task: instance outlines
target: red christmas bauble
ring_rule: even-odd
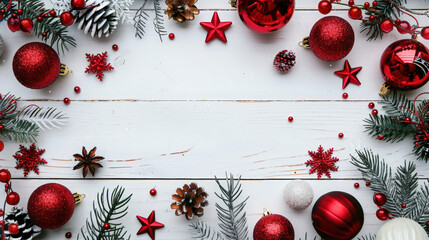
[[[20,28],[23,32],[30,33],[33,29],[33,21],[30,19],[27,18],[20,20]]]
[[[7,183],[10,181],[11,177],[11,176],[10,172],[6,169],[1,169],[0,172],[0,182]]]
[[[294,0],[237,0],[237,6],[238,12],[241,19],[245,25],[254,31],[262,33],[267,33],[279,30],[281,28],[286,25],[291,18],[293,14],[295,6]]]
[[[13,17],[13,16],[8,19],[8,23],[7,24],[9,29],[13,32],[19,31],[20,29],[20,18],[17,16]]]
[[[12,205],[17,205],[20,201],[20,197],[18,193],[15,192],[11,192],[7,194],[6,200],[7,204]]]
[[[19,233],[19,228],[17,224],[15,223],[11,223],[13,224],[8,225],[7,230],[11,235],[15,235]]]
[[[59,75],[61,66],[60,60],[54,49],[44,43],[36,42],[32,42],[21,47],[16,53],[13,60],[13,69],[15,76],[20,83],[26,87],[33,89],[38,89],[47,87],[55,81]]]
[[[425,27],[421,30],[421,34],[422,38],[427,39],[425,40],[429,40],[429,27]]]
[[[374,193],[373,198],[374,203],[378,206],[382,206],[387,202],[387,198],[385,194],[378,192],[376,193]]]
[[[0,143],[0,153],[4,148],[4,144],[1,140]]]
[[[65,26],[69,26],[73,24],[74,20],[74,15],[73,17],[72,13],[66,11],[66,12],[61,13],[60,18],[60,22]]]
[[[380,27],[381,31],[385,32],[383,33],[388,33],[392,31],[394,26],[394,24],[392,20],[390,19],[386,19],[381,22]]]
[[[85,0],[71,0],[71,5],[74,10],[80,10],[85,8]]]
[[[387,47],[382,56],[380,64],[382,76],[386,82],[386,84],[394,88],[402,90],[410,90],[419,88],[429,81],[429,50],[421,43],[415,40],[408,39],[406,40],[400,40],[393,43]]]
[[[364,218],[363,210],[359,202],[351,195],[345,192],[333,191],[335,192],[330,192],[320,197],[315,204],[312,211],[312,219],[314,228],[322,238],[332,240],[349,240],[357,235],[363,226]]]
[[[389,213],[386,209],[382,208],[379,208],[376,212],[376,216],[379,220],[384,221],[388,219],[389,219]]]
[[[72,216],[74,210],[75,202],[74,198],[70,190],[62,185],[54,183],[48,183],[50,184],[45,184],[39,187],[33,192],[28,201],[27,210],[28,208],[28,214],[31,220],[38,226],[44,229],[54,229],[62,226],[69,221]]]
[[[339,17],[333,16],[329,16],[321,19],[314,24],[310,33],[309,40],[309,45],[311,49],[315,55],[323,60],[328,61],[337,61],[347,56],[352,49],[355,41],[355,37],[353,29],[349,23],[345,20]]]
[[[276,214],[268,214],[260,219],[256,224],[253,232],[253,236],[254,240],[294,240],[294,229],[292,225],[288,219],[280,215]]]

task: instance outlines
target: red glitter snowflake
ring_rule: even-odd
[[[331,148],[326,151],[325,152],[323,147],[319,145],[317,152],[309,151],[308,152],[312,159],[305,162],[306,165],[311,167],[309,174],[312,174],[317,171],[318,179],[320,179],[324,173],[328,178],[332,178],[331,177],[330,171],[338,171],[338,167],[334,163],[340,160],[336,157],[332,157],[333,151],[335,149]]]
[[[44,160],[46,159],[41,158],[41,155],[43,155],[45,151],[44,149],[38,149],[34,143],[28,148],[28,149],[21,145],[20,146],[20,150],[14,155],[13,156],[17,161],[16,169],[24,169],[24,176],[27,176],[30,171],[34,171],[36,174],[40,174],[39,173],[38,165],[43,165],[47,163],[48,162]]]
[[[101,81],[103,80],[104,75],[104,71],[110,71],[114,69],[110,64],[111,63],[107,63],[107,51],[103,53],[94,55],[95,54],[86,54],[87,62],[88,60],[89,64],[85,71],[85,73],[96,73],[96,77]]]

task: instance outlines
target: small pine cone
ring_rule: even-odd
[[[84,10],[78,12],[75,17],[75,22],[80,30],[83,30],[85,34],[89,33],[92,37],[96,36],[100,38],[103,36],[108,37],[117,27],[118,22],[118,18],[115,10],[111,6],[109,1],[103,1],[97,6]]]
[[[284,51],[279,52],[276,56],[273,63],[275,68],[279,71],[282,72],[286,72],[290,70],[296,63],[296,57],[294,53],[286,50],[282,50]]]
[[[200,217],[203,215],[204,211],[203,207],[208,205],[207,199],[208,195],[201,187],[198,187],[196,183],[191,183],[190,185],[186,184],[181,188],[177,188],[176,193],[171,197],[175,202],[171,204],[171,208],[175,210],[176,217],[177,216],[185,214],[185,216],[188,220],[192,219],[194,215]]]
[[[40,228],[33,223],[30,219],[27,213],[21,208],[13,207],[9,214],[6,216],[5,221],[5,235],[7,239],[12,240],[31,240],[33,239],[41,233],[41,228]],[[14,223],[18,225],[19,233],[14,235],[10,234],[8,230],[8,226]]]
[[[169,19],[173,18],[175,20],[179,22],[183,22],[187,20],[194,20],[194,15],[198,15],[200,11],[199,10],[195,5],[195,3],[199,0],[166,0],[167,9],[164,14],[167,14]]]

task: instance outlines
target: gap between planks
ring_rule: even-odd
[[[161,99],[157,100],[143,99],[95,99],[91,100],[70,100],[73,102],[223,102],[246,103],[259,103],[282,102],[286,102],[284,103],[291,102],[313,102],[317,103],[319,102],[323,103],[330,102],[366,102],[370,101],[377,102],[382,102],[383,100],[378,99],[350,100],[339,100],[341,99],[335,100],[310,100],[312,99],[307,100],[303,99],[293,100],[201,100],[176,100],[172,99],[172,100]],[[51,99],[20,99],[17,101],[24,102],[63,102],[63,100]]]
[[[183,181],[187,180],[196,181],[214,181],[216,178],[12,178],[12,180],[18,180],[35,181],[39,180],[42,181],[50,180],[61,181],[79,181],[83,180],[96,181],[107,181],[111,180],[120,181],[175,181]],[[242,181],[256,182],[257,181],[292,181],[294,180],[313,181],[361,181],[365,178],[323,178],[324,179],[310,178],[303,179],[297,178],[266,178],[260,179],[244,178],[239,179]],[[429,178],[416,178],[419,180],[429,180]],[[218,178],[218,180],[227,180],[223,176],[222,178]],[[239,178],[233,178],[237,180]]]

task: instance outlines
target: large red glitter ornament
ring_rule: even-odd
[[[291,223],[288,219],[283,216],[276,214],[272,214],[267,210],[264,215],[256,224],[253,232],[253,236],[254,240],[294,240],[294,229]]]
[[[357,235],[363,226],[364,218],[363,210],[359,202],[351,195],[347,193],[338,191],[330,192],[320,197],[315,204],[312,211],[312,219],[314,228],[323,239],[336,240],[349,240]]]
[[[389,45],[382,55],[380,65],[382,75],[387,85],[394,88],[402,90],[410,90],[419,88],[429,81],[429,50],[421,43],[415,40],[408,39],[406,40],[400,40]]]
[[[281,28],[286,25],[291,18],[293,14],[295,6],[294,0],[238,0],[237,3],[238,12],[241,19],[245,25],[254,31],[263,33],[267,33],[279,30]]]
[[[316,56],[326,61],[337,61],[347,56],[352,49],[354,44],[355,38],[354,32],[352,27],[347,21],[342,18],[334,16],[329,16],[321,19],[314,24],[310,33],[310,36],[303,41],[304,47],[310,48]]]
[[[70,190],[62,185],[54,183],[49,183],[41,186],[36,189],[29,198],[27,207],[29,216],[32,221],[38,226],[44,229],[54,229],[62,226],[69,221],[72,216],[74,210],[75,204],[75,199]]]
[[[44,43],[36,42],[31,42],[21,47],[16,53],[13,60],[13,70],[16,77],[19,82],[26,87],[33,89],[38,89],[47,87],[55,81],[60,74],[61,64],[58,56],[54,49]]]

